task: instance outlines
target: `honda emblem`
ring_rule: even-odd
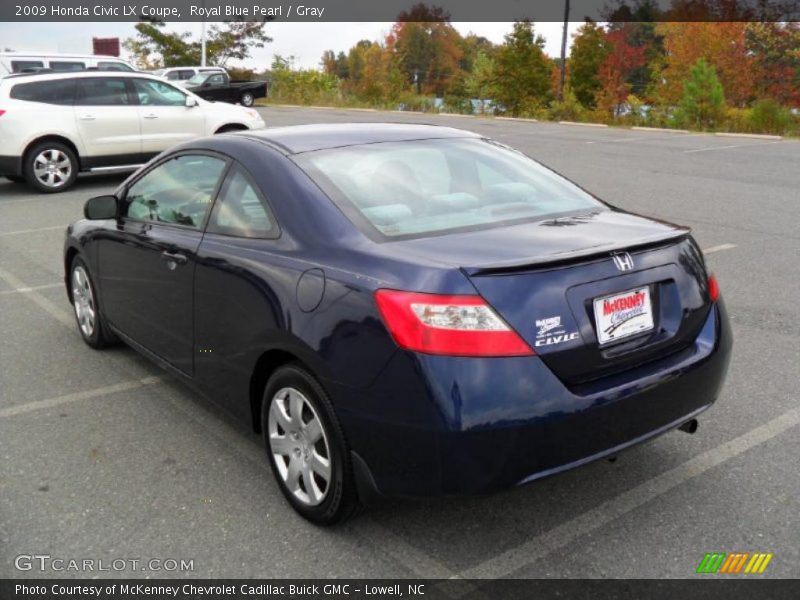
[[[628,252],[621,253],[612,255],[613,260],[618,270],[623,271],[631,271],[634,267],[634,262],[632,257]]]

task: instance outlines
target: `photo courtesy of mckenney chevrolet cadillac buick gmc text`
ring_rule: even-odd
[[[262,432],[268,458],[283,494],[298,512],[315,523],[340,523],[375,495],[430,495],[483,493],[515,486],[601,458],[674,429],[695,430],[698,416],[715,402],[725,378],[733,338],[717,281],[707,270],[702,253],[686,228],[629,213],[604,203],[522,153],[479,135],[445,127],[391,124],[301,126],[230,133],[188,142],[171,149],[124,182],[113,194],[88,200],[83,219],[69,226],[64,249],[65,282],[83,340],[96,349],[121,339]]]

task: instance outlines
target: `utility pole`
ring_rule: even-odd
[[[201,66],[206,67],[206,31],[205,14],[205,10],[203,10],[203,16],[201,34]],[[205,9],[205,0],[203,0],[202,5],[203,9]]]
[[[568,32],[568,28],[570,8],[570,0],[565,0],[565,4],[563,30],[561,48],[561,53],[560,74],[558,92],[558,100],[563,102],[563,95],[565,82],[566,68],[566,49]]]

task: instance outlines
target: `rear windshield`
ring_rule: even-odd
[[[380,143],[310,152],[294,156],[295,160],[355,224],[368,234],[376,232],[387,238],[410,238],[461,230],[478,229],[533,220],[547,219],[595,210],[604,206],[578,187],[521,153],[489,140],[459,138]]]

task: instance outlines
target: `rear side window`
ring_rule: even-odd
[[[180,79],[180,73],[177,71],[171,71],[166,75],[166,79],[171,81],[175,81]]]
[[[124,63],[108,61],[101,61],[96,64],[99,71],[119,71],[130,72],[134,70],[131,67]]]
[[[268,208],[266,203],[258,191],[256,186],[240,167],[234,167],[226,179],[216,203],[207,227],[207,232],[238,237],[257,238],[276,238],[279,232],[277,225]]]
[[[29,69],[35,69],[45,67],[43,61],[12,60],[11,63],[13,73],[20,73],[25,71]]]
[[[186,69],[178,71],[179,79],[182,80],[187,80],[191,79],[194,75],[195,74],[194,70],[189,69]]]
[[[75,79],[60,79],[58,80],[45,81],[17,84],[11,89],[10,96],[12,99],[56,105],[72,105],[74,101],[76,84]]]
[[[85,63],[81,62],[73,61],[50,61],[49,65],[52,70],[57,71],[80,71],[86,69]]]
[[[150,171],[130,187],[127,194],[124,214],[131,219],[179,225],[195,228],[200,228],[210,207],[215,189],[226,164],[222,159],[205,155],[182,155],[164,162]]]
[[[124,106],[133,104],[132,99],[128,93],[128,88],[125,79],[103,78],[95,79],[77,79],[76,105],[89,106]]]

